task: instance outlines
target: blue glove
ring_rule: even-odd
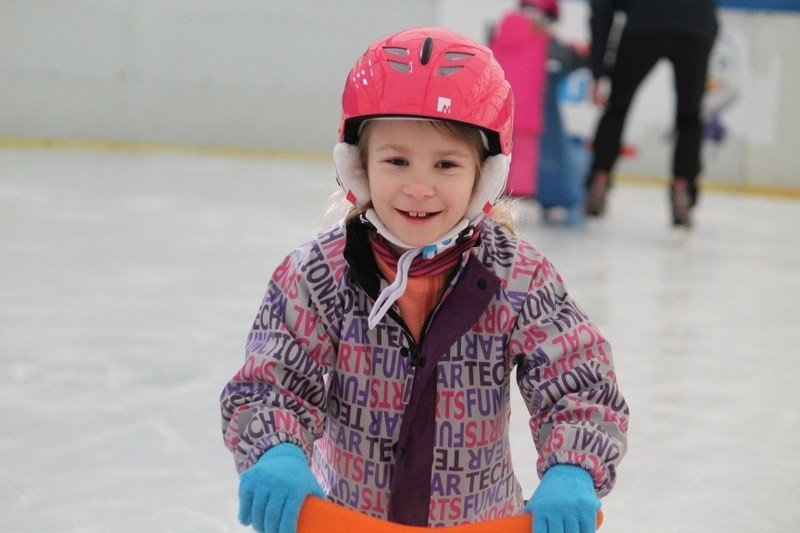
[[[602,505],[595,492],[593,479],[589,472],[578,466],[558,464],[547,470],[532,497],[523,510],[533,514],[533,532],[538,533],[594,533],[596,529],[596,516]]]
[[[241,474],[239,490],[240,507],[239,512],[239,520],[244,526],[251,525],[260,533],[295,533],[301,507],[307,495],[311,494],[324,498],[324,493],[311,471],[304,453],[296,444],[283,443],[267,450],[259,459],[257,463]]]

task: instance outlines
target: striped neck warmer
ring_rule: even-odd
[[[461,242],[457,242],[455,246],[448,248],[429,259],[424,259],[421,255],[417,255],[412,261],[408,273],[409,277],[417,277],[434,276],[449,270],[459,264],[463,253],[475,246],[479,238],[479,233],[474,230],[470,236],[465,236]],[[370,244],[375,252],[391,267],[396,270],[400,258],[391,247],[389,242],[377,232],[373,231],[370,235]]]
[[[416,248],[406,251],[399,257],[391,248],[388,240],[375,231],[370,233],[370,243],[374,251],[391,267],[397,271],[397,275],[393,283],[382,291],[375,302],[369,316],[368,323],[370,328],[374,328],[380,320],[405,291],[409,277],[420,277],[437,275],[450,269],[459,264],[462,254],[476,245],[479,239],[479,233],[473,226],[469,226],[467,230],[463,231],[458,237],[453,245],[447,247],[429,258],[422,255],[423,248]]]

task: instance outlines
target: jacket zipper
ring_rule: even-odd
[[[403,405],[406,406],[410,401],[413,384],[416,373],[416,369],[418,368],[420,360],[420,348],[418,344],[412,343],[410,358],[410,369],[408,374],[406,377],[402,401]]]

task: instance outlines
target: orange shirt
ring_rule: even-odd
[[[439,302],[452,272],[457,267],[453,268],[435,276],[413,277],[409,276],[406,290],[397,302],[401,316],[416,341],[419,342],[425,320]],[[396,279],[396,270],[385,262],[379,255],[372,251],[381,272],[390,284]]]

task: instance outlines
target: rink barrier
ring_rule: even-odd
[[[800,2],[797,0],[717,0],[717,7],[724,9],[732,9],[769,12],[774,11],[800,12]]]
[[[70,139],[0,138],[0,149],[60,150],[106,152],[113,152],[183,154],[192,154],[247,159],[277,159],[299,161],[332,162],[332,152],[327,154],[319,152],[282,150],[242,147],[197,145],[170,143],[119,141],[84,139]]]
[[[189,154],[246,159],[270,159],[324,163],[332,162],[332,153],[275,150],[252,148],[185,145],[165,143],[156,143],[71,139],[32,139],[0,138],[0,149],[59,150],[142,153]],[[729,193],[795,200],[800,200],[800,188],[738,184],[731,184],[701,180],[701,188],[706,191]],[[619,175],[614,178],[617,183],[650,186],[666,186],[667,181],[663,178],[625,175]]]
[[[404,525],[386,521],[354,511],[324,499],[309,496],[305,501],[301,510],[297,529],[298,533],[348,533],[359,532],[382,533],[419,533],[431,528]],[[532,529],[531,522],[531,515],[526,513],[517,516],[470,524],[435,528],[436,533],[530,533]],[[601,510],[597,516],[597,529],[603,524],[603,514]]]

